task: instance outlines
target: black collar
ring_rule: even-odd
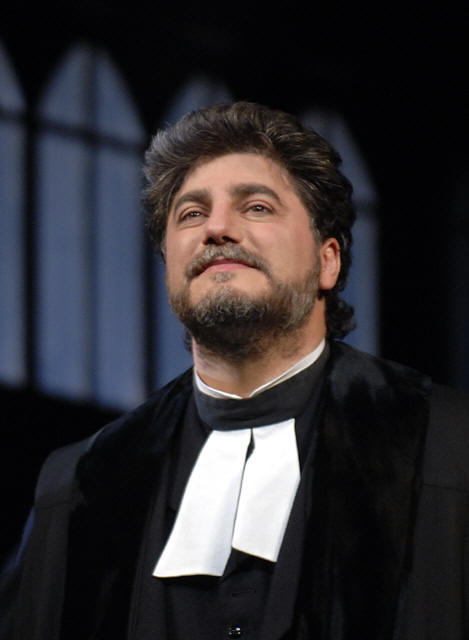
[[[329,348],[327,344],[322,353],[316,361],[308,367],[287,380],[272,387],[253,397],[240,399],[231,399],[214,398],[202,392],[194,385],[194,397],[199,415],[203,422],[213,429],[226,430],[257,427],[275,423],[294,417],[302,411],[309,399],[313,388],[317,384],[329,355]]]

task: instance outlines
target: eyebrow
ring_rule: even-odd
[[[244,197],[253,195],[258,194],[262,194],[267,195],[275,199],[278,204],[283,204],[278,194],[274,190],[269,187],[260,183],[244,183],[242,184],[234,185],[229,191],[231,196],[238,197]]]
[[[272,188],[260,183],[239,183],[229,188],[229,193],[232,197],[239,198],[250,196],[257,194],[263,194],[272,197],[277,203],[282,205],[283,203],[278,194]],[[175,211],[186,202],[199,202],[208,205],[211,199],[211,195],[209,189],[196,189],[185,193],[175,200],[172,209]]]
[[[208,189],[197,189],[185,193],[175,200],[172,207],[172,210],[175,211],[182,205],[187,202],[199,202],[205,204],[209,204],[211,197]]]

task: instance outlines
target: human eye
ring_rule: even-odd
[[[260,203],[256,202],[254,203],[249,203],[246,209],[248,213],[254,215],[263,216],[268,215],[273,213],[273,208],[265,203]]]
[[[203,213],[200,209],[195,207],[191,207],[183,210],[177,215],[177,220],[179,224],[189,224],[198,222],[203,215]]]
[[[181,218],[182,219],[191,218],[195,218],[200,216],[201,214],[201,212],[196,210],[190,210],[182,215]]]

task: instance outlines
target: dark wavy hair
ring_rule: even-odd
[[[304,126],[292,115],[250,102],[238,102],[231,105],[219,105],[191,112],[179,120],[173,127],[158,131],[145,155],[145,168],[146,186],[143,193],[143,204],[147,214],[147,223],[151,237],[157,248],[163,253],[167,218],[174,196],[182,185],[189,171],[202,162],[231,153],[247,152],[259,154],[275,161],[287,170],[298,195],[311,216],[311,228],[322,241],[333,236],[338,240],[341,253],[341,270],[334,289],[320,292],[326,299],[326,320],[328,337],[341,339],[354,327],[353,308],[338,296],[344,288],[351,262],[351,228],[357,216],[351,199],[353,187],[339,169],[341,158],[329,143],[311,129]]]

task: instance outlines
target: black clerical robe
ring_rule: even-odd
[[[141,596],[136,603],[133,613],[134,635],[142,640],[166,636],[174,640],[184,640],[189,632],[196,640],[211,640],[218,638],[241,637],[246,640],[282,640],[293,626],[296,597],[300,579],[307,517],[309,507],[308,490],[312,481],[312,464],[318,414],[318,402],[324,380],[323,371],[328,355],[328,348],[316,362],[296,376],[253,398],[239,401],[214,399],[196,392],[189,400],[182,427],[174,441],[166,461],[167,469],[163,475],[165,479],[159,486],[159,499],[154,501],[144,548],[139,561],[141,565]],[[233,550],[223,576],[187,576],[170,579],[155,578],[152,574],[156,562],[165,544],[178,509],[186,483],[197,457],[212,427],[224,430],[262,426],[273,423],[277,415],[294,417],[302,475],[278,560],[274,563]],[[164,617],[155,605],[164,600]]]
[[[469,470],[468,398],[439,387],[431,388],[427,378],[409,369],[362,354],[342,344],[333,344],[320,405],[321,413],[306,497],[308,508],[304,523],[301,568],[294,604],[293,619],[288,638],[331,640],[460,640],[469,637]],[[43,470],[37,496],[33,527],[24,551],[15,611],[15,639],[140,639],[134,623],[142,588],[142,546],[147,536],[149,511],[164,479],[166,456],[191,397],[191,373],[186,373],[154,396],[148,403],[102,430],[92,443],[75,445],[53,454]],[[155,605],[164,620],[165,599]]]

